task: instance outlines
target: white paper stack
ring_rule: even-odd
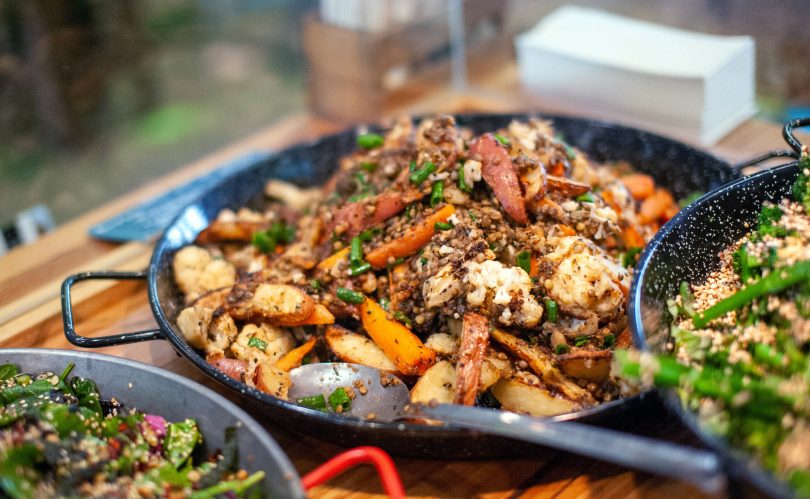
[[[755,43],[750,36],[727,37],[702,34],[631,19],[600,11],[567,5],[551,13],[531,30],[518,36],[516,42],[519,69],[523,85],[550,109],[607,119],[652,130],[690,142],[711,145],[755,113]]]

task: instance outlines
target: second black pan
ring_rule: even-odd
[[[635,344],[639,349],[667,353],[670,323],[666,300],[676,295],[680,281],[701,282],[720,265],[718,254],[756,227],[758,214],[765,200],[776,204],[788,196],[800,170],[798,162],[791,162],[732,182],[704,196],[683,210],[659,231],[642,254],[636,268],[629,302],[629,318]],[[738,454],[720,439],[702,429],[694,415],[683,407],[675,390],[664,393],[664,402],[707,446],[724,458],[729,475],[770,496],[781,496],[789,494],[783,485],[744,456]],[[752,164],[776,155],[798,158],[802,147],[792,134],[794,128],[810,125],[810,119],[799,119],[786,124],[784,132],[785,139],[793,150],[787,153],[781,151],[753,160]]]
[[[512,441],[462,430],[402,423],[383,423],[318,412],[269,396],[230,378],[214,368],[196,351],[187,344],[173,322],[182,305],[182,300],[173,282],[171,264],[174,253],[180,248],[193,242],[197,234],[213,220],[222,209],[241,207],[260,197],[264,183],[270,178],[279,178],[302,185],[317,185],[326,181],[337,166],[337,159],[355,149],[356,130],[348,130],[310,143],[290,148],[225,181],[183,211],[168,228],[156,245],[150,265],[146,271],[128,273],[92,272],[71,276],[63,285],[63,309],[66,334],[71,343],[84,347],[98,347],[130,342],[160,339],[168,340],[178,352],[211,377],[245,396],[245,401],[283,424],[323,439],[343,445],[375,444],[397,455],[430,458],[493,457],[536,451],[536,447],[521,446]],[[720,159],[684,144],[648,132],[597,121],[568,117],[540,116],[553,121],[555,128],[568,143],[584,151],[596,161],[626,160],[640,171],[651,174],[659,185],[667,186],[679,199],[697,191],[706,192],[740,176],[736,170]],[[161,329],[96,338],[82,337],[75,332],[69,294],[71,285],[81,279],[147,279],[150,304]],[[556,418],[586,422],[607,422],[639,407],[642,396],[612,402],[592,409]],[[456,117],[458,124],[479,133],[506,126],[514,119],[525,120],[536,115],[514,114],[497,115],[481,114]]]

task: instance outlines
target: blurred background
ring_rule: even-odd
[[[515,60],[514,36],[536,24],[543,16],[567,2],[552,0],[423,0],[419,1],[241,0],[0,0],[0,225],[9,237],[16,214],[38,205],[46,207],[43,224],[58,224],[289,115],[309,111],[345,123],[374,119],[390,99],[406,100],[419,95],[426,85],[470,86],[486,93],[488,80],[476,76],[502,61]],[[756,88],[760,117],[779,122],[810,109],[810,39],[804,0],[761,1],[757,0],[581,0],[574,3],[681,28],[720,35],[749,35],[756,40]],[[453,66],[451,42],[460,27],[466,55]]]

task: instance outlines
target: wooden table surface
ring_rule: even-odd
[[[344,125],[302,114],[290,116],[250,137],[224,148],[59,227],[33,244],[16,248],[0,258],[0,347],[74,348],[64,338],[59,305],[59,287],[68,274],[89,270],[131,270],[147,267],[153,245],[143,243],[111,244],[88,238],[89,227],[251,151],[280,148],[334,131]],[[685,484],[560,452],[538,448],[537,455],[524,459],[441,461],[395,458],[408,495],[424,497],[483,497],[492,498],[541,497],[666,497],[700,496],[697,490]],[[78,332],[90,336],[155,327],[147,299],[145,283],[96,281],[75,286],[73,296]],[[436,92],[407,107],[389,110],[388,115],[399,112],[522,111],[533,110],[530,98],[519,91],[512,66],[493,76],[475,91],[458,94],[447,91]],[[772,148],[783,148],[779,126],[750,120],[710,150],[732,162]],[[150,363],[190,377],[230,397],[224,388],[208,379],[183,358],[177,356],[167,342],[159,341],[99,349],[100,352]],[[270,423],[254,412],[284,449],[301,475],[343,449]],[[383,494],[372,467],[362,466],[312,491],[312,496],[364,498]],[[657,438],[694,443],[682,427],[662,410],[653,408],[637,421],[625,421],[623,427]]]

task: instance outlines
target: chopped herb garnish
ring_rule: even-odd
[[[257,337],[251,337],[248,342],[248,346],[256,348],[260,350],[265,351],[268,346],[267,342]]]
[[[372,172],[375,171],[378,165],[377,163],[369,162],[361,162],[360,167],[364,170],[368,172]]]
[[[414,205],[410,204],[405,207],[404,213],[407,220],[411,220],[412,216],[413,206]]]
[[[350,263],[349,276],[356,276],[365,272],[369,271],[372,267],[370,263],[366,262],[360,262],[356,263]]]
[[[524,270],[527,274],[531,274],[531,255],[528,251],[524,251],[517,254],[516,259],[517,266]]]
[[[409,178],[411,182],[418,185],[423,183],[437,168],[435,164],[431,162],[427,162],[420,168],[411,173]]]
[[[561,355],[565,354],[569,352],[569,348],[567,344],[559,344],[555,346],[554,351],[556,355]]]
[[[612,348],[615,344],[615,336],[612,334],[608,334],[603,338],[602,347],[604,349],[608,349]]]
[[[350,263],[355,264],[360,264],[363,260],[363,252],[362,241],[359,236],[356,236],[351,239],[350,246],[350,250],[349,257]]]
[[[642,252],[643,248],[628,248],[626,251],[620,254],[620,261],[622,266],[626,268],[630,268],[636,264],[638,255]]]
[[[276,245],[276,241],[268,235],[266,231],[258,231],[253,234],[251,242],[253,246],[257,248],[260,252],[265,253],[269,253],[275,250]]]
[[[367,133],[361,135],[357,137],[357,145],[362,148],[367,149],[371,149],[379,147],[383,145],[384,139],[381,135],[373,133]]]
[[[362,293],[356,292],[350,289],[342,287],[338,287],[336,293],[337,297],[341,300],[348,303],[357,304],[363,303],[365,301],[365,297]]]
[[[434,229],[437,230],[442,231],[449,230],[453,228],[453,224],[449,222],[435,222],[434,225]]]
[[[327,412],[326,400],[323,394],[320,394],[311,396],[299,398],[297,401],[298,405],[323,412]]]
[[[462,165],[458,170],[458,186],[461,191],[467,193],[472,193],[472,186],[468,185],[465,179],[465,171]]]
[[[367,242],[371,241],[374,237],[382,232],[382,228],[377,227],[365,230],[359,234],[359,237],[362,241]]]
[[[319,279],[313,279],[310,281],[310,285],[313,289],[317,290],[321,289],[322,285]]]
[[[338,387],[329,397],[329,403],[333,410],[340,413],[347,411],[350,409],[351,400],[343,387]]]
[[[398,321],[404,324],[409,327],[411,327],[412,323],[410,319],[401,311],[396,311],[394,314],[394,318]]]
[[[581,347],[585,345],[589,342],[589,337],[587,336],[577,336],[574,341],[574,345],[577,347]]]
[[[507,147],[509,147],[511,143],[509,139],[502,135],[498,134],[494,134],[494,138],[501,144]]]
[[[409,172],[413,172],[416,170],[417,166],[416,162],[415,161],[411,161],[409,165]]]
[[[682,209],[694,202],[701,197],[704,193],[697,191],[699,192],[694,192],[682,199],[678,203],[680,208]]]
[[[474,213],[470,210],[468,209],[467,211],[472,220],[477,222],[477,218]]]
[[[558,318],[558,305],[556,301],[551,299],[545,299],[546,313],[547,315],[546,320],[552,323],[556,323]]]
[[[444,201],[444,184],[442,180],[434,182],[432,188],[430,199],[430,206],[434,207]]]
[[[587,192],[583,194],[576,197],[576,201],[580,202],[584,202],[593,203],[595,200],[593,195],[591,192]]]
[[[380,307],[381,306],[384,310],[388,311],[390,306],[390,301],[391,300],[386,297],[384,297],[379,300]]]

